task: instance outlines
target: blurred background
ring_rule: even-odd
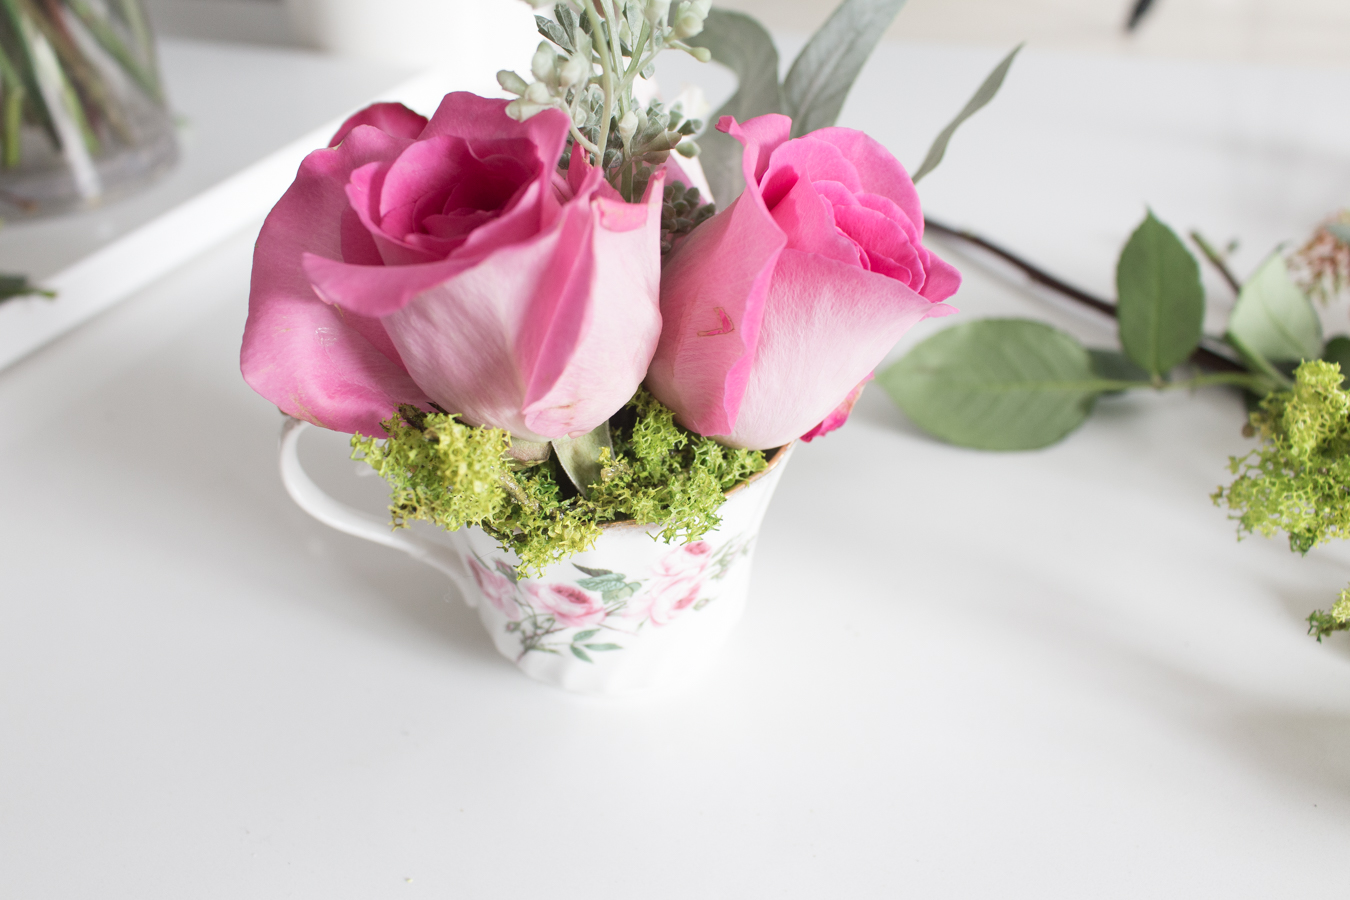
[[[1339,67],[1350,66],[1350,3],[1345,0],[1156,0],[1135,34],[1127,38],[1121,29],[1137,0],[909,0],[887,37],[899,39],[1006,46],[1024,39],[1036,47],[1115,54]],[[156,26],[162,35],[279,44],[305,44],[280,0],[146,0]],[[826,0],[723,0],[717,5],[749,12],[777,31],[809,33],[826,18],[835,4]],[[378,9],[418,0],[350,0]],[[492,3],[524,5],[517,0],[486,0]],[[435,6],[437,0],[420,0]]]

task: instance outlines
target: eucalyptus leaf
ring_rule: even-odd
[[[784,108],[778,80],[779,56],[772,39],[760,23],[748,15],[715,8],[709,12],[702,32],[688,40],[689,45],[707,48],[715,61],[732,70],[738,81],[737,91],[711,118],[714,127],[722,116],[732,116],[739,122],[761,115],[782,112]],[[741,143],[710,126],[699,139],[700,161],[718,206],[723,209],[738,197],[744,186]]]
[[[535,19],[538,31],[543,36],[556,45],[570,53],[575,51],[571,37],[559,24],[550,19],[536,15]]]
[[[1150,211],[1130,238],[1122,252],[1117,266],[1118,318],[1121,343],[1127,355],[1150,374],[1161,377],[1192,354],[1199,343],[1204,316],[1205,300],[1198,264],[1181,240]]]
[[[1228,324],[1229,333],[1237,337],[1246,348],[1273,362],[1293,362],[1319,358],[1322,352],[1322,333],[1320,321],[1310,300],[1291,278],[1282,256],[1277,253],[1272,255],[1242,287]]]
[[[782,87],[785,111],[793,118],[792,136],[796,137],[835,124],[851,87],[874,48],[906,0],[844,0],[809,41],[794,61]]]
[[[1330,233],[1340,242],[1346,244],[1350,244],[1350,225],[1342,223],[1333,223],[1326,226],[1326,230]]]
[[[590,486],[600,480],[602,467],[600,459],[601,449],[613,450],[608,419],[592,431],[578,438],[555,439],[551,443],[561,466],[583,496],[588,496]]]
[[[990,73],[961,111],[936,137],[920,167],[911,178],[916,183],[937,167],[944,157],[947,147],[957,128],[992,100],[999,90],[1016,56],[1025,44],[1019,43]]]
[[[985,450],[1031,450],[1057,442],[1084,422],[1099,394],[1134,386],[1134,382],[1100,377],[1094,370],[1090,354],[1075,338],[1044,323],[1020,319],[985,319],[946,329],[916,346],[905,357],[879,374],[877,381],[905,413],[921,428],[950,443]]]

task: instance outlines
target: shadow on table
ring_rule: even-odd
[[[165,579],[164,568],[149,570],[149,556],[170,556],[175,570],[194,572],[194,582],[180,587],[186,597],[200,592],[200,584],[240,584],[250,597],[278,598],[352,623],[366,634],[387,631],[418,643],[430,640],[456,653],[503,665],[477,620],[447,577],[398,553],[328,529],[295,507],[281,486],[276,459],[281,416],[244,384],[238,373],[237,338],[223,340],[220,334],[239,334],[240,310],[223,305],[167,347],[102,380],[94,390],[70,402],[32,445],[37,479],[60,483],[62,496],[88,498],[82,514],[95,529],[124,532],[155,551],[128,562],[138,585]],[[96,439],[69,440],[76,431]],[[146,566],[143,578],[134,567]]]

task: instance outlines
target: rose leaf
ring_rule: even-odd
[[[938,438],[957,445],[986,450],[1031,450],[1053,444],[1083,424],[1099,394],[1141,385],[1136,381],[1104,377],[1095,371],[1090,353],[1073,337],[1044,323],[1019,319],[985,319],[946,329],[918,345],[898,362],[881,372],[876,380],[913,422]]]
[[[1192,354],[1198,345],[1204,316],[1205,298],[1197,262],[1178,237],[1150,211],[1124,247],[1117,266],[1118,316],[1121,344],[1127,355],[1152,376],[1161,377]]]

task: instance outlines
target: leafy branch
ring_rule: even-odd
[[[1070,335],[1042,323],[1013,319],[990,319],[957,326],[932,336],[878,376],[879,383],[916,424],[946,441],[979,449],[1022,450],[1044,447],[1061,439],[1085,422],[1099,396],[1131,389],[1173,389],[1231,385],[1259,398],[1292,385],[1288,373],[1300,362],[1341,352],[1337,339],[1324,344],[1320,322],[1306,293],[1294,282],[1281,256],[1273,253],[1240,288],[1225,335],[1205,337],[1201,331],[1206,301],[1197,261],[1177,235],[1150,212],[1123,248],[1117,267],[1117,300],[1115,304],[1081,291],[985,239],[928,221],[929,228],[974,244],[1016,266],[1033,279],[1075,301],[1117,318],[1121,350],[1089,350]],[[1173,370],[1187,361],[1210,374],[1173,376]],[[1200,238],[1201,251],[1221,264],[1221,257]]]

